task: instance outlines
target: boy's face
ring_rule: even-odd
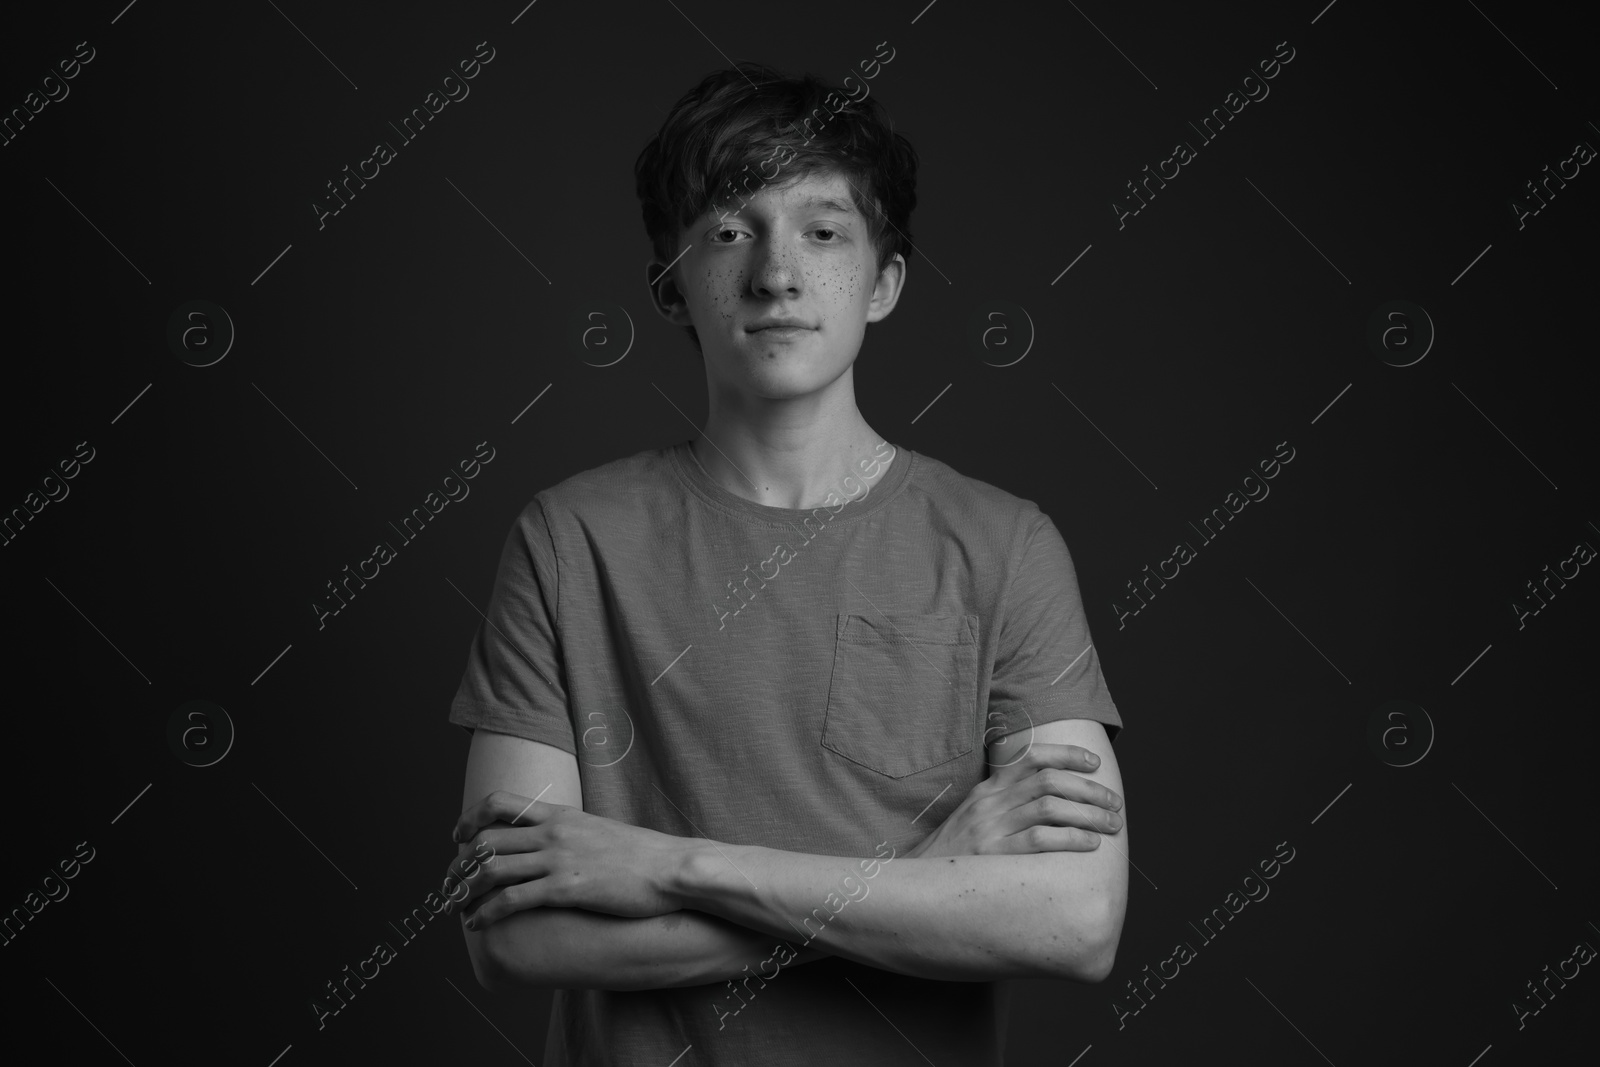
[[[679,234],[680,260],[652,290],[659,310],[673,324],[695,326],[710,381],[754,398],[783,399],[815,393],[833,383],[851,367],[860,348],[867,323],[884,319],[895,306],[904,280],[905,262],[898,254],[880,275],[865,216],[854,206],[848,181],[838,172],[816,172],[787,184],[762,187],[741,207],[738,201],[706,214]],[[654,280],[667,265],[653,262],[649,277]],[[773,320],[788,320],[796,325],[772,327]]]

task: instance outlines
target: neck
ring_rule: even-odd
[[[830,491],[848,492],[856,483],[875,484],[889,468],[875,452],[884,438],[868,425],[854,403],[853,392],[846,389],[831,397],[820,396],[774,399],[712,396],[711,411],[701,435],[693,443],[695,456],[713,480],[737,496],[765,506],[805,510],[821,506]]]

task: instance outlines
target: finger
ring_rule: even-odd
[[[1091,750],[1075,745],[1062,746],[1069,750],[1069,763],[1066,769],[1092,772],[1100,766],[1100,757]]]
[[[473,881],[483,873],[484,865],[474,860],[469,860],[465,863],[453,863],[448,868],[440,891],[445,899],[445,914],[450,914],[461,910],[471,897]]]
[[[498,823],[480,831],[470,840],[459,847],[456,859],[447,867],[443,891],[454,903],[446,909],[447,913],[462,904],[464,891],[459,891],[452,897],[452,884],[471,882],[477,877],[483,866],[497,859],[520,855],[538,855],[547,845],[548,828],[537,826],[508,827]]]
[[[500,851],[527,851],[526,833],[533,827],[519,827],[515,828],[522,836],[504,834],[500,831],[514,829],[507,824],[497,821],[487,825],[459,844],[455,862],[463,862],[471,856],[481,862]]]
[[[1019,796],[1035,797],[1053,795],[1066,799],[1095,805],[1108,811],[1118,811],[1122,806],[1122,798],[1112,790],[1102,784],[1056,768],[1045,768],[1012,788],[1020,791]]]
[[[1050,827],[1072,827],[1104,834],[1114,834],[1121,829],[1123,819],[1117,814],[1097,807],[1054,795],[1046,795],[1035,799],[1008,812],[1002,817],[1000,825],[1014,834],[1034,825]]]
[[[498,821],[511,825],[534,825],[563,806],[543,803],[537,800],[502,790],[498,790],[489,794],[462,812],[453,830],[452,840],[458,843],[467,841],[482,828]]]
[[[457,911],[465,900],[470,889],[465,879],[452,871],[447,871],[440,893],[445,902],[444,909],[444,914],[451,914]]]
[[[474,860],[463,863],[454,861],[447,866],[443,881],[439,891],[445,900],[445,913],[448,914],[457,909],[465,900],[470,889],[469,880],[481,870],[481,865]]]
[[[488,924],[480,920],[479,915],[485,902],[498,898],[508,890],[503,887],[497,887],[484,894],[472,908],[461,908],[461,921],[464,928],[471,930],[480,930]]]
[[[522,853],[495,857],[482,865],[480,870],[473,876],[464,880],[466,895],[455,905],[469,916],[484,895],[494,889],[524,882],[543,875],[549,866],[540,853]]]
[[[993,851],[1003,854],[1027,854],[1068,851],[1081,852],[1093,851],[1099,847],[1102,837],[1093,831],[1074,827],[1035,825],[1016,833],[1000,838]]]
[[[469,930],[480,930],[516,912],[542,906],[545,894],[542,879],[514,884],[486,896],[475,912],[465,919],[465,924]]]
[[[542,846],[539,829],[534,827],[502,828],[499,823],[482,830],[470,840],[459,847],[456,858],[447,866],[442,891],[454,905],[459,906],[465,898],[466,890],[459,888],[463,883],[470,883],[479,876],[485,866],[498,857],[537,853]]]
[[[507,842],[502,831],[492,829],[481,832],[471,841],[461,847],[456,858],[447,865],[442,891],[448,900],[458,904],[464,899],[465,886],[482,872],[484,865],[499,854],[496,843],[512,854],[531,851],[535,848],[525,841]]]
[[[995,777],[1003,779],[1007,784],[1048,768],[1079,771],[1091,773],[1100,767],[1100,759],[1094,752],[1077,745],[1036,742],[1031,744],[1024,754],[1013,761],[997,765]]]

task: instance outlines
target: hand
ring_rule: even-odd
[[[953,813],[931,834],[906,854],[911,857],[992,854],[1027,854],[1051,851],[1092,851],[1100,845],[1100,833],[1116,833],[1123,823],[1114,812],[1122,806],[1122,798],[1106,787],[1073,774],[1069,770],[1093,771],[1100,764],[1097,756],[1080,746],[1034,743],[1023,757],[996,770],[992,776],[974,787]]]
[[[458,863],[468,850],[491,854],[476,870],[450,871],[445,890],[450,893],[450,877],[462,880],[468,893],[451,897],[463,909],[467,928],[479,930],[517,911],[537,907],[575,907],[625,917],[651,917],[682,909],[669,890],[686,853],[687,840],[584,812],[575,807],[539,802],[498,790],[464,811],[453,834],[461,844]]]

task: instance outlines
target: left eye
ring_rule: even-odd
[[[819,228],[813,232],[819,235],[828,235],[832,236],[837,234],[837,231],[825,228]]]

